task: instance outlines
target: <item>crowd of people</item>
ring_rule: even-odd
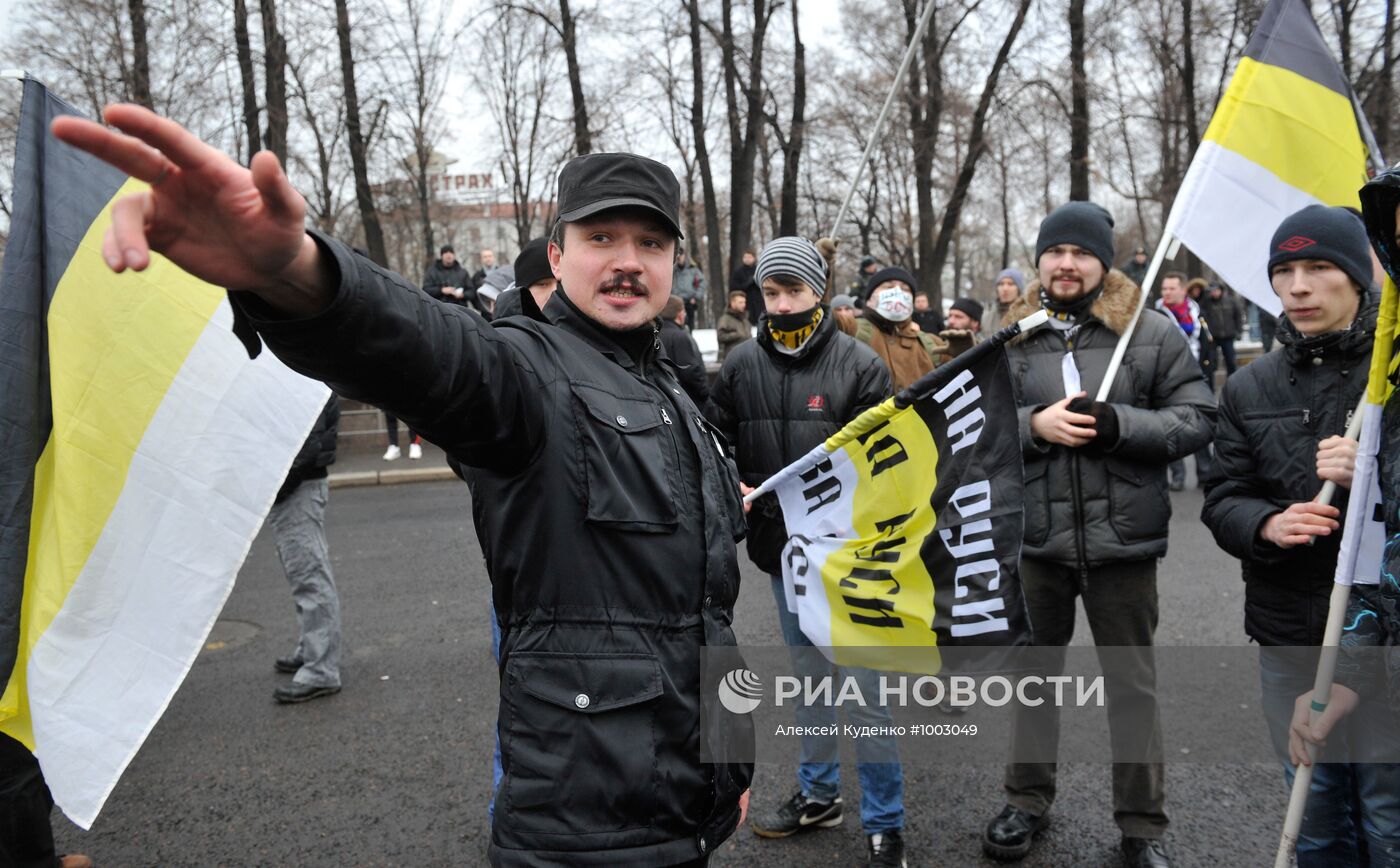
[[[701,865],[747,818],[752,764],[702,761],[700,654],[732,651],[740,540],[754,565],[772,577],[776,615],[799,675],[832,671],[786,604],[779,560],[788,532],[772,495],[745,506],[740,497],[871,407],[972,347],[988,332],[1043,309],[1049,324],[1007,345],[1025,473],[1021,582],[1036,645],[1050,650],[1047,675],[1061,666],[1082,604],[1095,645],[1139,650],[1107,673],[1108,726],[1161,749],[1153,644],[1158,619],[1157,564],[1167,550],[1173,463],[1194,454],[1206,497],[1202,520],[1243,567],[1246,633],[1263,647],[1318,645],[1345,507],[1312,502],[1323,482],[1350,485],[1359,447],[1342,433],[1366,380],[1382,268],[1400,269],[1400,166],[1371,182],[1365,214],[1313,205],[1284,220],[1270,245],[1267,277],[1284,310],[1276,328],[1281,349],[1240,368],[1232,344],[1244,324],[1240,306],[1226,289],[1163,274],[1159,298],[1137,319],[1147,252],[1116,269],[1113,216],[1093,202],[1067,202],[1040,221],[1029,274],[1010,267],[997,276],[990,305],[958,297],[944,315],[908,269],[866,258],[848,291],[828,296],[830,264],[811,240],[782,236],[741,258],[718,329],[722,364],[711,384],[690,331],[707,292],[704,277],[683,256],[679,183],[667,166],[630,154],[591,154],[568,161],[558,178],[558,223],[503,267],[485,250],[470,278],[447,246],[419,284],[385,271],[345,244],[304,226],[304,205],[266,152],[247,170],[141,108],[109,110],[118,131],[68,117],[54,123],[56,136],[154,184],[143,207],[114,209],[113,269],[144,268],[152,240],[189,273],[230,289],[235,318],[292,368],[385,411],[446,452],[473,492],[473,517],[490,578],[500,674],[499,767],[488,857],[493,865],[578,864]],[[333,586],[320,537],[332,403],[279,495],[273,525],[302,618],[299,646],[276,666],[296,674],[279,701],[299,702],[339,690],[333,605],[304,603]],[[1400,864],[1400,763],[1318,765],[1297,852],[1299,865]],[[1400,662],[1348,657],[1323,722],[1307,722],[1306,685],[1262,653],[1261,684],[1273,744],[1289,780],[1311,744],[1393,725],[1400,702]],[[805,736],[791,789],[755,795],[754,833],[774,840],[843,824],[837,739]],[[856,756],[869,865],[922,861],[904,835],[904,773],[894,739],[865,739]],[[1126,866],[1170,866],[1163,762],[1115,762],[1111,800]],[[1058,796],[1055,763],[1015,761],[1005,767],[1003,803],[981,832],[985,853],[1008,862],[1028,855]],[[1400,645],[1400,588],[1393,580],[1355,595],[1349,647]],[[1011,756],[1055,756],[1059,710],[1051,703],[1014,707]],[[1389,407],[1384,463],[1388,576],[1400,554],[1400,419]],[[1095,400],[1119,340],[1130,331],[1121,375]],[[834,721],[833,707],[799,706],[804,728]],[[875,703],[852,723],[888,725],[891,711]],[[1225,358],[1225,389],[1217,400],[1216,355]]]

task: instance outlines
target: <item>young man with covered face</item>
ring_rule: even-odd
[[[1041,224],[1036,245],[1038,277],[1002,320],[1006,325],[1044,307],[1050,313],[1050,325],[1020,337],[1007,350],[1018,401],[1025,470],[1025,522],[1021,580],[1036,645],[1047,649],[1046,669],[1057,675],[1075,627],[1076,598],[1081,598],[1096,645],[1142,647],[1136,654],[1119,647],[1105,664],[1106,698],[1113,743],[1135,743],[1135,756],[1113,765],[1113,805],[1125,862],[1134,868],[1170,865],[1162,840],[1167,827],[1154,665],[1150,649],[1157,622],[1156,562],[1166,552],[1170,509],[1166,464],[1207,442],[1215,403],[1177,326],[1163,315],[1145,310],[1133,332],[1106,403],[1087,399],[1100,388],[1117,343],[1134,316],[1141,290],[1112,266],[1114,222],[1106,210],[1090,202],[1072,202],[1052,212]],[[1059,710],[1049,701],[1037,707],[1016,706],[1011,757],[1004,780],[1007,804],[984,830],[983,849],[996,859],[1015,860],[1029,852],[1036,834],[1047,826],[1056,791],[1055,755],[1059,728]]]
[[[805,454],[890,393],[889,378],[881,362],[870,349],[838,330],[829,309],[820,303],[828,267],[815,246],[804,238],[780,237],[762,248],[755,275],[764,293],[765,309],[756,340],[741,344],[726,358],[706,413],[733,445],[742,480],[753,487]],[[840,825],[843,820],[837,738],[803,737],[797,792],[789,799],[755,815],[753,826],[758,835],[777,838]],[[902,771],[893,739],[863,739],[856,752],[862,792],[861,817],[872,865],[904,865]],[[757,499],[749,515],[748,553],[756,566],[770,574],[784,640],[791,648],[796,675],[815,679],[831,675],[831,665],[801,631],[796,614],[787,609],[779,559],[789,537],[775,496]],[[807,728],[836,723],[836,708],[798,706],[798,724]],[[887,707],[849,710],[852,723],[888,726],[891,718]],[[862,668],[842,672],[856,678],[866,696],[878,695],[878,674]]]
[[[867,282],[865,304],[860,318],[837,321],[842,330],[871,347],[886,365],[896,392],[905,388],[936,367],[948,351],[947,343],[935,336],[922,332],[912,320],[917,280],[906,270],[899,267],[889,267],[874,273]]]
[[[669,295],[679,224],[679,184],[667,166],[630,154],[590,154],[568,161],[558,178],[559,216],[547,255],[559,284],[539,320],[513,316],[493,327],[463,308],[433,302],[416,285],[373,265],[336,240],[305,228],[305,205],[270,152],[258,153],[246,169],[173,123],[136,106],[109,107],[105,118],[127,134],[70,116],[54,121],[54,134],[153,185],[116,203],[103,257],[114,270],[146,268],[153,248],[209,284],[228,287],[239,335],[254,351],[260,338],[292,369],[329,383],[342,395],[390,409],[438,444],[463,467],[478,497],[490,506],[474,515],[501,628],[499,720],[504,770],[487,856],[496,867],[553,864],[701,865],[740,822],[751,764],[701,762],[702,743],[722,721],[701,732],[701,654],[733,655],[732,609],[740,581],[734,543],[744,532],[737,482],[712,430],[657,353],[656,317]]]
[[[1334,578],[1348,489],[1352,481],[1358,444],[1342,435],[1367,385],[1377,308],[1370,286],[1371,261],[1363,222],[1347,210],[1314,204],[1286,218],[1273,234],[1267,268],[1271,284],[1283,307],[1278,336],[1282,347],[1240,370],[1223,388],[1215,434],[1218,471],[1207,488],[1202,518],[1224,550],[1240,559],[1245,588],[1244,631],[1259,645],[1262,704],[1273,744],[1290,787],[1294,770],[1288,761],[1288,730],[1295,698],[1310,687],[1315,670],[1299,655],[1273,651],[1278,646],[1321,646]],[[1300,867],[1359,864],[1357,824],[1349,807],[1356,788],[1370,790],[1373,767],[1340,763],[1317,765],[1296,852]],[[1327,480],[1341,487],[1333,506],[1312,502]]]

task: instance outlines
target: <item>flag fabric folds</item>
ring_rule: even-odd
[[[1017,573],[1023,529],[1023,472],[1016,409],[1003,343],[1021,330],[1016,324],[930,373],[897,396],[868,411],[759,488],[777,495],[790,537],[782,562],[786,598],[805,635],[837,663],[884,670],[935,673],[948,666],[947,649],[966,646],[1006,648],[1029,643],[1029,628]]]
[[[269,355],[252,362],[230,330],[232,315],[223,291],[198,281],[157,255],[145,273],[112,274],[99,252],[113,200],[143,186],[48,135],[51,119],[76,112],[32,79],[25,81],[15,171],[15,214],[0,276],[0,680],[0,731],[34,750],[56,802],[74,822],[86,829],[188,672],[232,587],[233,580],[284,476],[328,395],[325,386],[295,374]]]
[[[1282,309],[1270,286],[1266,270],[1270,236],[1284,218],[1310,204],[1359,207],[1358,190],[1366,180],[1369,132],[1365,130],[1343,71],[1332,56],[1303,0],[1273,0],[1267,5],[1189,167],[1164,230],[1184,243],[1235,289],[1272,314],[1279,315]]]
[[[1358,449],[1334,582],[1344,585],[1379,584],[1386,535],[1379,476],[1379,457],[1381,442],[1383,409],[1395,387],[1391,380],[1400,358],[1392,358],[1397,320],[1400,309],[1400,292],[1391,278],[1387,277],[1384,283],[1375,332],[1365,401],[1361,409],[1362,415]]]

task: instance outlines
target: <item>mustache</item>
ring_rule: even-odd
[[[602,292],[613,290],[629,290],[649,295],[651,290],[642,280],[626,275],[620,274],[609,280],[598,285],[597,291]]]

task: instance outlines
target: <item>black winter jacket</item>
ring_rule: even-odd
[[[382,407],[434,442],[463,466],[473,489],[491,508],[476,511],[476,528],[486,560],[501,630],[499,732],[504,767],[488,856],[494,866],[673,864],[707,855],[735,830],[752,765],[702,763],[702,742],[716,743],[718,726],[740,726],[739,738],[753,737],[738,714],[700,715],[702,650],[737,659],[731,621],[739,580],[735,543],[744,527],[735,473],[714,430],[683,392],[670,365],[658,359],[654,331],[636,342],[603,330],[556,292],[545,309],[546,323],[516,316],[491,325],[463,307],[432,303],[417,287],[313,232],[340,274],[336,296],[323,311],[304,319],[279,319],[254,298],[231,294],[270,347],[292,368],[328,382],[341,394]]]
[[[1171,318],[1149,309],[1143,311],[1108,397],[1120,428],[1120,440],[1101,455],[1044,442],[1031,433],[1030,416],[1066,396],[1062,364],[1066,352],[1072,352],[1084,391],[1095,397],[1121,334],[1130,323],[1141,290],[1120,272],[1110,271],[1103,291],[1070,344],[1064,333],[1049,324],[1014,340],[1007,352],[1018,405],[1019,426],[1025,464],[1025,555],[1085,570],[1098,565],[1161,557],[1167,549],[1171,508],[1165,471],[1170,461],[1194,452],[1208,442],[1216,403],[1181,331]],[[1022,319],[1040,308],[1039,283],[1034,280],[1006,315],[1004,325]]]
[[[1222,394],[1215,430],[1215,466],[1206,486],[1202,517],[1223,550],[1240,559],[1245,587],[1245,632],[1262,645],[1321,645],[1341,533],[1316,538],[1313,545],[1281,549],[1258,536],[1264,522],[1293,503],[1311,501],[1324,484],[1317,476],[1315,458],[1319,441],[1344,432],[1366,386],[1376,315],[1376,303],[1371,299],[1349,331],[1305,340],[1286,319],[1281,319],[1278,336],[1282,348],[1258,359],[1229,378]],[[1347,496],[1343,490],[1332,503],[1345,513]]]
[[[468,286],[469,276],[459,261],[455,261],[451,267],[444,266],[440,259],[433,262],[426,271],[422,284],[422,290],[435,300],[451,303],[461,304],[466,301],[465,297],[461,299],[441,294],[441,288],[445,286],[461,288]]]
[[[332,393],[295,458],[283,484],[273,501],[280,504],[304,481],[324,478],[328,475],[326,468],[335,462],[340,411],[338,396]]]
[[[705,412],[733,446],[742,481],[755,487],[832,435],[861,412],[890,396],[892,389],[887,369],[872,349],[836,329],[835,318],[828,313],[813,334],[794,356],[778,351],[769,334],[765,319],[759,322],[757,339],[737,345],[725,360]],[[755,501],[749,516],[748,554],[755,565],[772,576],[781,573],[780,556],[788,537],[776,496],[770,494]]]
[[[704,407],[709,395],[709,382],[705,365],[698,346],[690,332],[673,321],[663,319],[660,323],[660,337],[663,349],[669,359],[678,369],[677,374],[682,386],[697,406]]]

